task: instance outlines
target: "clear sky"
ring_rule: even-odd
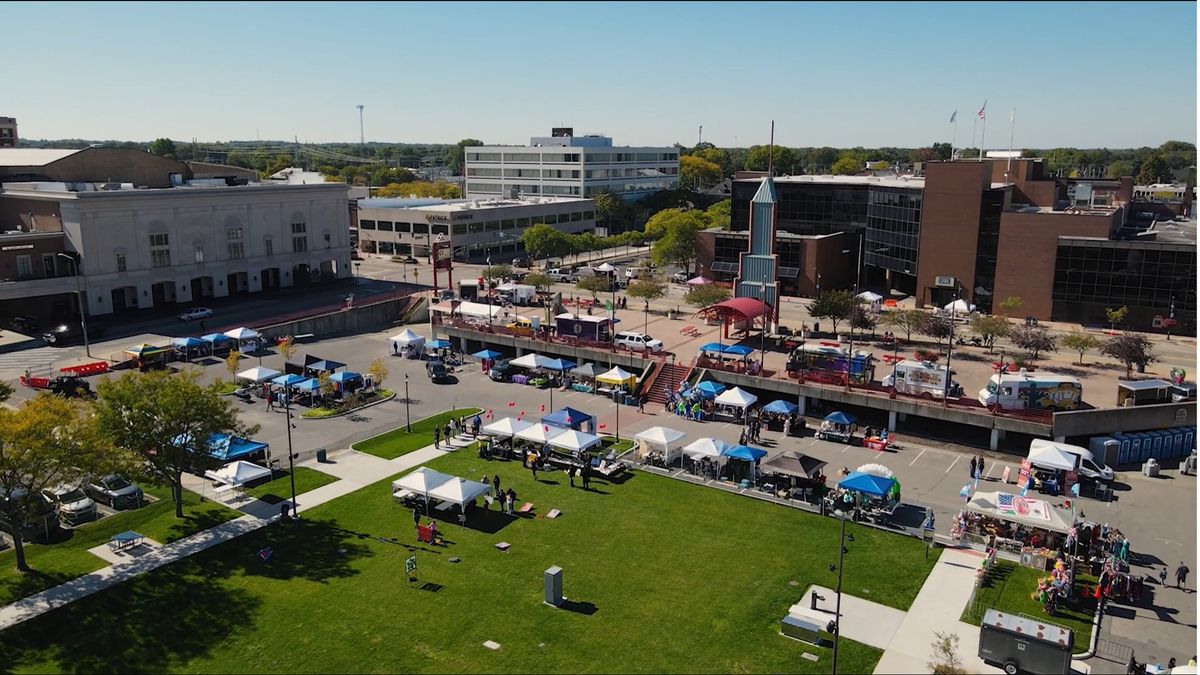
[[[521,144],[559,124],[610,135],[621,145],[695,144],[700,124],[704,139],[723,146],[767,143],[771,119],[776,121],[776,142],[790,146],[922,146],[951,139],[950,114],[958,110],[957,145],[969,145],[976,113],[987,99],[987,147],[1007,147],[1010,109],[1016,107],[1016,147],[1154,147],[1169,139],[1196,141],[1197,5],[1191,2],[937,3],[372,3],[288,2],[251,4],[6,3],[2,53],[7,64],[0,114],[16,117],[24,138],[256,140],[358,141],[360,103],[368,141],[452,143],[467,136],[498,144]]]

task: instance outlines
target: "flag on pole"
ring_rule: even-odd
[[[956,115],[957,111],[954,111],[951,116],[949,123],[954,123],[956,120]]]
[[[1010,122],[1016,121],[1015,120],[1015,107],[1011,110],[1010,117]]]
[[[978,118],[982,119],[986,119],[986,106],[987,102],[985,98],[985,102],[977,114]]]

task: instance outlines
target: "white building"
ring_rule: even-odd
[[[482,146],[465,148],[466,196],[473,198],[529,196],[560,196],[591,197],[600,192],[612,192],[630,201],[659,190],[677,188],[679,180],[679,153],[676,147],[636,147],[614,146],[611,138],[597,135],[574,137],[571,129],[556,129],[551,137],[533,137],[529,146]]]
[[[304,185],[262,184],[227,186],[224,181],[197,180],[186,186],[160,189],[138,189],[129,184],[61,183],[44,182],[6,183],[0,193],[0,213],[20,214],[18,230],[33,233],[60,234],[62,251],[79,255],[89,315],[105,315],[163,306],[202,304],[209,299],[351,277],[347,185],[330,183]],[[76,293],[75,278],[49,275],[45,277],[0,284],[0,302]]]
[[[594,200],[579,198],[522,197],[518,199],[472,199],[444,200],[433,198],[383,198],[363,199],[358,201],[358,246],[363,252],[428,258],[430,243],[440,236],[449,238],[455,261],[484,262],[490,256],[497,263],[515,258],[524,251],[521,236],[529,226],[544,223],[566,233],[591,232],[595,227]]]

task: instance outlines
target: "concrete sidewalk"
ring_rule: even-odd
[[[906,616],[906,612],[844,593],[841,602],[841,636],[854,641],[880,649],[887,649]],[[817,619],[822,626],[836,615],[836,595],[835,590],[821,586],[811,586],[805,593],[801,601],[788,610],[790,615]],[[814,591],[819,597],[816,610],[812,609],[811,601]]]

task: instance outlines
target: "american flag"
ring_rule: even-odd
[[[980,119],[984,119],[986,116],[986,106],[987,102],[985,99],[985,102],[981,108],[978,112],[977,115]]]
[[[998,495],[997,502],[999,508],[1011,510],[1014,509],[1014,495],[1006,493],[1002,493]]]

